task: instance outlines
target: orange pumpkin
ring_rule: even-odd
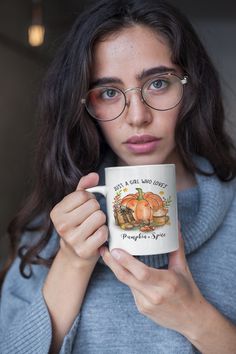
[[[139,222],[144,222],[148,223],[153,220],[153,213],[163,207],[163,202],[160,196],[157,195],[151,192],[143,193],[142,189],[141,188],[137,188],[135,189],[139,192],[134,194],[130,194],[126,196],[122,199],[121,204],[122,207],[126,207],[132,210],[133,210],[135,220]]]

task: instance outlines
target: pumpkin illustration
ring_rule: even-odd
[[[124,207],[131,209],[133,212],[134,217],[136,221],[141,222],[150,223],[153,219],[153,212],[157,211],[163,207],[163,201],[160,196],[157,195],[151,192],[143,193],[142,189],[141,188],[137,188],[135,189],[139,192],[134,194],[130,194],[124,197],[121,202],[121,207],[126,208]]]

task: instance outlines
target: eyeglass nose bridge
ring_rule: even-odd
[[[135,87],[131,88],[127,88],[127,89],[123,91],[125,95],[126,105],[126,106],[130,105],[128,103],[126,94],[127,92],[136,91],[140,92],[141,96],[141,102],[144,103],[144,100],[142,96],[142,89],[139,87]]]

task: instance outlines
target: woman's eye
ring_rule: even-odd
[[[101,93],[101,98],[104,99],[110,99],[114,98],[118,96],[118,91],[114,89],[105,89],[107,90],[103,90]]]
[[[151,89],[159,90],[162,89],[166,88],[168,86],[168,82],[164,80],[160,79],[155,79],[157,80],[152,81],[149,87]]]

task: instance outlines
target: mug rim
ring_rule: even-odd
[[[105,170],[109,170],[126,169],[140,168],[157,167],[174,167],[177,165],[175,164],[150,164],[148,165],[134,165],[124,166],[120,166],[106,167]]]

